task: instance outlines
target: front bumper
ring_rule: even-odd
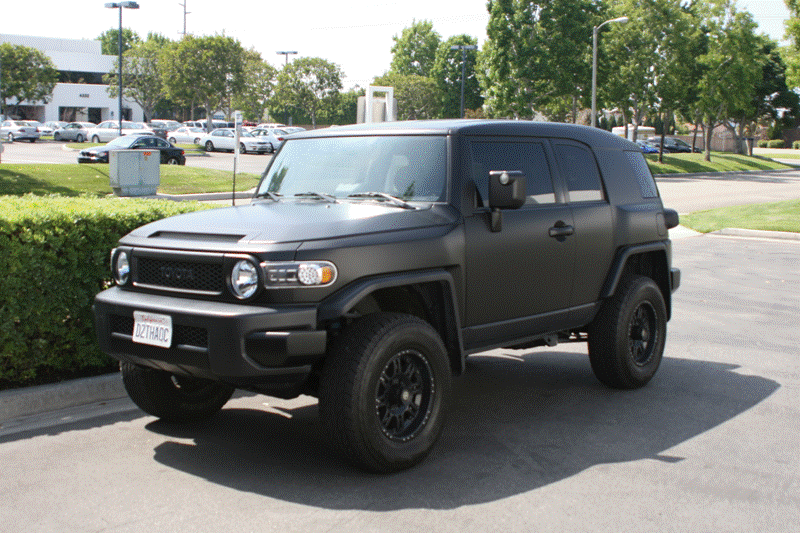
[[[311,365],[325,354],[328,333],[316,329],[317,308],[313,306],[260,307],[236,304],[195,300],[127,291],[114,287],[97,295],[93,306],[99,343],[103,352],[117,359],[182,375],[219,380],[238,387],[277,393],[295,389],[305,382],[311,371]],[[173,325],[172,343],[168,349],[132,342],[134,310],[169,315]]]

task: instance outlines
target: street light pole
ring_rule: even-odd
[[[476,50],[478,46],[474,45],[452,45],[450,50],[461,50],[462,54],[462,68],[461,81],[460,104],[460,118],[464,118],[464,104],[465,76],[466,50]]]
[[[289,65],[288,64],[289,55],[295,55],[299,53],[296,51],[277,51],[276,54],[279,55],[284,55],[285,57],[285,67]],[[288,109],[285,109],[284,123],[288,125]]]
[[[596,127],[596,117],[597,113],[596,108],[596,88],[598,43],[598,35],[601,28],[607,24],[612,23],[627,23],[629,19],[626,15],[618,18],[608,20],[593,28],[593,49],[592,72],[592,98],[591,121],[592,127]]]
[[[123,90],[122,69],[122,57],[123,53],[122,46],[122,8],[133,9],[139,9],[138,3],[134,1],[122,1],[124,2],[105,3],[104,8],[119,9],[118,51],[118,61],[119,65],[118,72],[119,87],[118,102],[118,134],[122,136],[122,94]]]

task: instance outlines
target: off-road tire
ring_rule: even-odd
[[[320,415],[324,428],[338,449],[354,464],[369,471],[383,473],[401,470],[417,464],[428,454],[441,432],[450,395],[452,375],[445,347],[437,332],[426,322],[413,316],[394,313],[377,313],[362,318],[353,324],[333,342],[325,363],[320,384]]]
[[[187,422],[208,419],[218,412],[231,397],[235,389],[228,385],[208,380],[178,376],[165,371],[143,367],[127,362],[121,362],[120,367],[124,385],[129,396],[138,407],[149,414],[171,422]]]
[[[605,301],[589,329],[588,351],[592,369],[598,380],[609,387],[621,389],[634,389],[646,385],[656,372],[661,362],[665,344],[667,317],[663,295],[654,281],[648,277],[637,276],[623,279],[612,297]]]

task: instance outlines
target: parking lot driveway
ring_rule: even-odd
[[[538,531],[542,532],[713,531],[795,532],[800,519],[800,363],[798,359],[796,318],[800,313],[800,243],[703,236],[676,240],[673,260],[684,274],[669,327],[666,356],[653,382],[639,391],[616,391],[603,388],[592,375],[583,344],[525,351],[501,349],[471,357],[467,373],[455,381],[453,403],[446,429],[429,459],[414,469],[389,476],[368,475],[349,467],[331,452],[317,418],[316,401],[306,397],[288,401],[249,395],[232,401],[213,421],[187,426],[173,426],[141,414],[127,403],[111,413],[77,422],[67,417],[46,428],[0,437],[0,530],[53,531],[153,531],[179,527],[181,531]]]

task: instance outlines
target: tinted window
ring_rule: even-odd
[[[625,155],[635,174],[642,194],[642,198],[653,198],[658,196],[658,192],[656,184],[649,168],[642,154],[635,152],[625,152]]]
[[[578,145],[557,144],[555,148],[556,154],[560,168],[564,176],[569,193],[569,198],[571,202],[604,200],[603,191],[600,177],[593,154],[587,149]]]
[[[555,198],[551,174],[543,145],[537,142],[483,142],[477,141],[472,143],[472,176],[484,205],[488,198],[488,180],[490,171],[521,171],[526,177],[527,204],[555,203]]]

